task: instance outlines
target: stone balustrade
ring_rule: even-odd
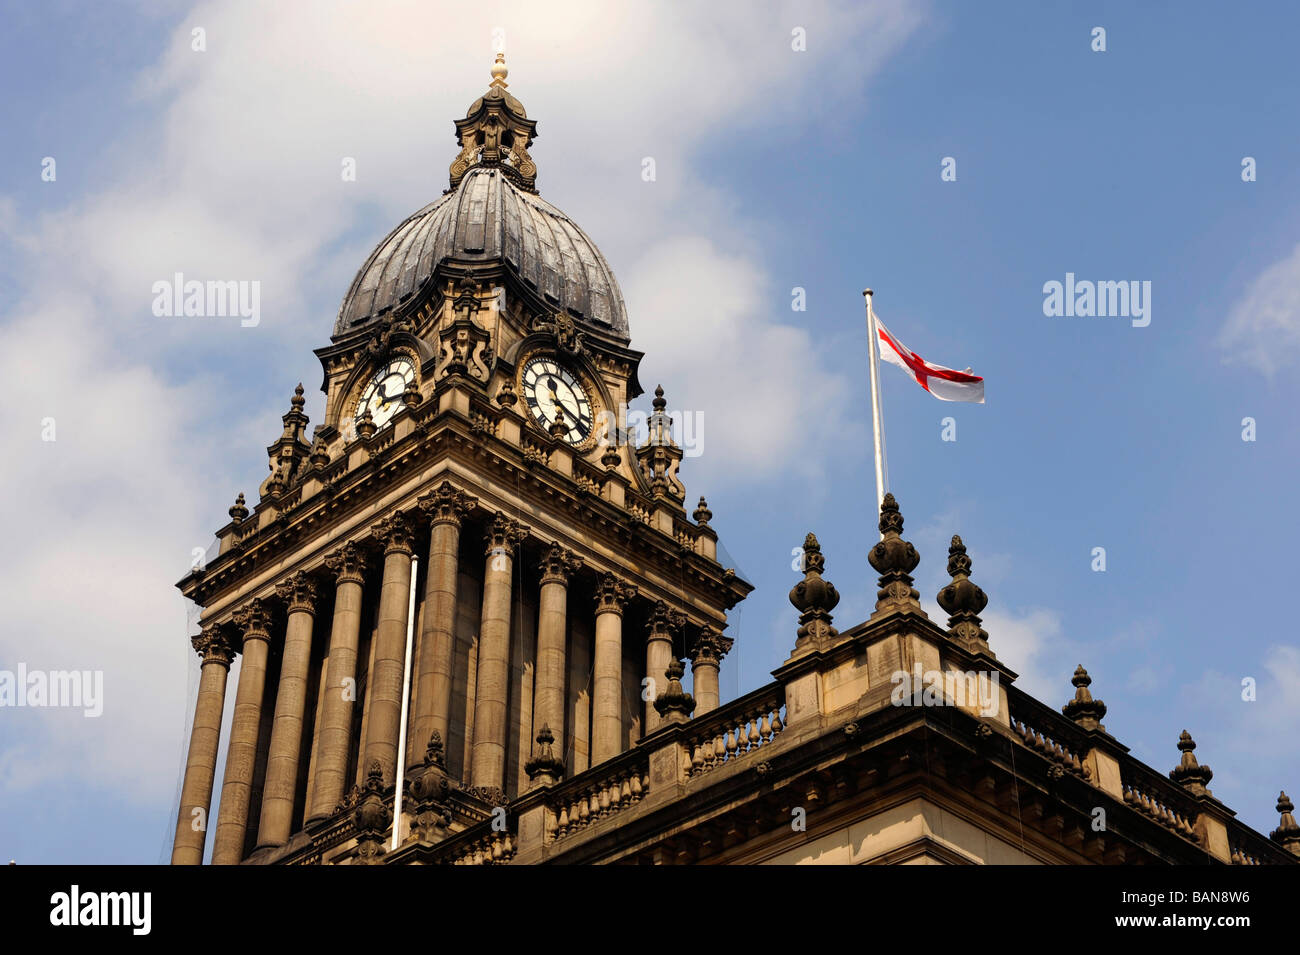
[[[732,761],[742,758],[771,743],[785,728],[782,714],[785,706],[783,685],[774,684],[736,700],[688,724],[686,743],[690,756],[689,777],[695,778]]]

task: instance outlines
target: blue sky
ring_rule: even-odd
[[[0,854],[26,862],[166,860],[197,672],[184,603],[173,587],[239,491],[254,492],[294,384],[306,383],[313,420],[323,411],[314,348],[327,343],[337,305],[365,254],[402,218],[442,192],[455,150],[452,122],[486,87],[495,27],[504,29],[512,89],[539,123],[539,189],[597,240],[622,283],[646,387],[663,382],[671,408],[704,413],[705,453],[682,466],[689,497],[707,495],[728,559],[758,588],[732,618],[736,646],[722,667],[724,697],[758,687],[794,646],[791,550],[815,530],[843,599],[835,617],[842,630],[865,617],[873,600],[870,430],[861,288],[871,284],[881,320],[926,359],[984,375],[987,405],[940,404],[891,367],[882,368],[891,481],[922,559],[916,579],[932,618],[951,533],[963,535],[986,593],[989,643],[1032,693],[1059,707],[1076,663],[1089,667],[1112,733],[1161,772],[1176,764],[1178,731],[1191,730],[1217,795],[1257,829],[1274,828],[1277,790],[1299,786],[1300,647],[1277,600],[1291,589],[1300,346],[1300,134],[1293,38],[1300,19],[1285,3],[1252,5],[1248,14],[1209,4],[898,4],[568,5],[562,16],[527,4],[446,5],[5,5],[1,35],[0,366],[11,388],[1,492],[12,509],[1,577],[0,667],[103,669],[106,713],[0,710]],[[156,318],[150,284],[178,271],[261,281],[262,323]],[[1043,283],[1079,279],[1151,282],[1151,322],[1044,316]],[[340,157],[357,159],[358,181],[340,182]],[[1258,181],[1242,182],[1242,157],[1255,158]],[[940,180],[942,158],[956,159],[957,181]],[[56,158],[57,180],[41,181],[42,158]],[[792,288],[806,289],[807,311],[791,311]],[[41,441],[43,418],[56,418],[57,441]],[[1093,547],[1106,548],[1106,572],[1091,570]],[[940,440],[945,416],[956,419],[957,441]],[[1106,52],[1090,49],[1095,26],[1106,28]],[[790,49],[793,28],[806,30],[807,50]],[[656,159],[656,181],[640,178],[644,157]],[[1244,417],[1256,419],[1257,440],[1242,441]],[[1257,700],[1241,700],[1245,677],[1257,681]]]

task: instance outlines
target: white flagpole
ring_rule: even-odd
[[[396,850],[399,846],[405,772],[406,766],[406,740],[410,698],[412,659],[413,632],[415,623],[416,591],[419,562],[417,556],[411,559],[411,581],[408,599],[408,616],[404,662],[403,690],[401,703],[398,747],[395,774],[395,793],[391,849]]]
[[[870,382],[872,404],[872,415],[874,446],[874,463],[877,495],[875,513],[877,517],[886,492],[884,473],[884,439],[880,403],[880,390],[878,370],[878,330],[872,306],[872,289],[864,289],[869,345]]]

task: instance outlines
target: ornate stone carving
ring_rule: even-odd
[[[383,837],[392,819],[392,813],[384,799],[383,771],[378,760],[372,760],[365,783],[361,788],[353,815],[353,823],[357,832],[358,840],[357,848],[358,860],[361,864],[380,864],[384,853]]]
[[[838,635],[838,631],[832,626],[831,610],[838,604],[840,597],[833,584],[823,578],[824,560],[815,534],[809,533],[804,542],[803,566],[805,578],[794,586],[789,595],[789,600],[800,612],[796,643],[796,650],[802,649],[810,643],[832,639]]]
[[[670,663],[665,672],[667,683],[664,690],[654,702],[655,709],[666,722],[685,722],[690,719],[696,704],[693,696],[685,692],[680,679],[684,674],[684,668],[680,660],[674,659]]]
[[[670,609],[663,600],[657,600],[647,621],[647,641],[665,640],[671,643],[675,632],[679,632],[685,624],[686,618],[684,614]]]
[[[552,542],[541,561],[541,584],[554,583],[567,584],[573,574],[584,565],[584,560],[571,552],[566,550],[557,542]]]
[[[528,119],[523,106],[507,89],[504,54],[499,53],[492,68],[492,79],[488,92],[472,105],[464,119],[456,121],[457,139],[460,150],[450,167],[450,188],[455,189],[469,169],[479,165],[496,167],[514,183],[527,191],[536,193],[537,168],[527,149],[535,136],[536,122]]]
[[[1075,697],[1062,707],[1062,713],[1086,729],[1105,729],[1100,721],[1105,716],[1107,709],[1103,701],[1093,698],[1089,690],[1092,681],[1083,665],[1078,665],[1071,681],[1076,688]]]
[[[713,518],[713,513],[708,507],[705,497],[701,496],[697,507],[693,512],[692,517],[699,527],[709,527],[709,522]]]
[[[691,659],[693,667],[697,667],[709,665],[718,666],[734,644],[733,639],[724,635],[711,626],[706,625],[701,628],[692,649]]]
[[[556,312],[540,317],[534,322],[533,327],[536,331],[547,333],[551,335],[558,350],[574,355],[586,354],[584,335],[579,325],[567,313]]]
[[[869,561],[880,575],[876,612],[891,610],[911,610],[920,613],[919,594],[914,588],[911,573],[919,563],[919,556],[911,543],[902,539],[903,519],[893,493],[887,493],[881,506],[879,525],[883,538],[869,552]]]
[[[203,628],[199,634],[194,635],[191,639],[192,646],[201,659],[203,665],[215,663],[228,669],[235,653],[232,641],[220,627],[214,625]]]
[[[1182,754],[1179,765],[1168,774],[1171,779],[1196,795],[1209,795],[1208,784],[1214,775],[1209,766],[1199,764],[1194,755],[1196,745],[1188,731],[1183,730],[1180,735],[1178,747]]]
[[[637,594],[637,587],[619,581],[612,573],[605,573],[598,580],[595,591],[596,614],[615,613],[622,615],[628,602]]]
[[[412,556],[414,548],[414,531],[408,518],[401,512],[397,512],[372,526],[371,530],[375,537],[383,543],[385,556],[396,553]]]
[[[290,614],[298,612],[314,612],[317,590],[315,580],[304,572],[298,572],[276,587],[276,595],[285,602],[287,609]]]
[[[513,554],[514,549],[526,538],[529,528],[515,520],[498,511],[489,527],[485,536],[486,548],[486,556]]]
[[[671,435],[672,418],[666,414],[666,401],[662,387],[657,385],[653,402],[653,411],[649,418],[646,442],[634,452],[650,487],[652,496],[656,498],[666,498],[680,504],[684,501],[685,491],[678,476],[678,472],[683,453]]]
[[[354,542],[347,542],[325,558],[324,565],[335,575],[338,583],[350,582],[364,584],[369,558],[365,550]]]
[[[548,725],[544,723],[536,738],[537,745],[532,756],[525,764],[524,769],[533,785],[551,785],[564,777],[564,764],[553,752],[554,736]]]
[[[481,296],[482,290],[470,275],[461,276],[456,286],[456,293],[452,301],[453,321],[439,332],[441,360],[435,372],[435,380],[439,381],[451,374],[465,375],[485,385],[490,376],[492,360],[489,332],[479,324],[476,317],[482,306]]]
[[[477,503],[477,499],[456,487],[447,481],[443,481],[438,487],[418,499],[418,506],[432,525],[445,524],[453,524],[459,526]]]
[[[279,439],[268,448],[268,468],[271,473],[259,489],[263,497],[275,498],[287,491],[299,475],[302,463],[311,452],[311,447],[303,437],[309,418],[302,412],[305,405],[304,388],[300,381],[295,390],[291,402],[291,410],[282,416],[283,432]]]
[[[261,598],[254,598],[233,614],[235,625],[240,629],[244,643],[251,639],[269,640],[272,623],[272,616],[270,610]]]
[[[1284,791],[1280,793],[1275,810],[1281,814],[1279,827],[1270,834],[1270,839],[1278,843],[1294,855],[1300,856],[1300,828],[1293,814],[1294,805]]]
[[[240,492],[237,497],[233,506],[227,510],[233,524],[237,526],[243,522],[248,516],[250,512],[246,505],[244,493]]]
[[[953,581],[940,590],[937,596],[937,602],[949,615],[949,633],[969,649],[987,649],[988,634],[982,629],[979,614],[987,604],[987,595],[968,578],[972,564],[960,536],[954,535],[951,540],[947,570]]]

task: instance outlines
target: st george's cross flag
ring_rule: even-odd
[[[940,400],[979,403],[984,403],[984,378],[972,374],[969,367],[962,372],[929,362],[907,348],[879,322],[878,316],[873,316],[878,330],[880,355],[881,359],[902,369],[923,388]]]

